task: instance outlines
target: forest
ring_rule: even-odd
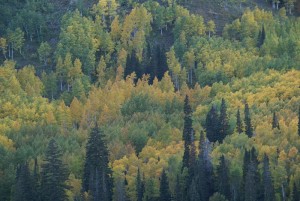
[[[0,190],[0,201],[300,201],[300,78],[300,1],[293,0],[81,0],[0,0]]]

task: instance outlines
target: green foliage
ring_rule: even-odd
[[[66,196],[65,191],[68,187],[65,182],[68,178],[68,174],[67,169],[61,160],[62,153],[61,152],[55,140],[53,138],[49,143],[48,147],[46,151],[45,160],[45,164],[42,165],[42,171],[41,176],[42,174],[41,183],[41,194],[42,200],[48,201],[53,200],[65,200]]]

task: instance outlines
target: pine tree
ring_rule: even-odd
[[[219,128],[218,129],[219,122],[218,124],[219,119],[217,111],[215,106],[213,105],[208,113],[206,117],[206,126],[205,124],[206,131],[206,135],[208,139],[210,142],[214,142],[218,141],[219,132],[218,134]]]
[[[138,171],[136,181],[137,198],[137,201],[141,201],[143,200],[144,188],[143,181],[141,180],[140,169],[138,169]]]
[[[34,167],[32,179],[33,185],[33,198],[35,198],[31,201],[39,201],[40,199],[40,192],[39,194],[40,186],[40,179],[39,170],[37,158],[35,158],[34,163]]]
[[[27,163],[20,165],[17,169],[16,177],[16,181],[14,197],[13,201],[31,201],[36,199],[33,196],[33,185],[32,178],[30,173],[29,168]]]
[[[49,143],[48,147],[46,151],[45,162],[42,166],[42,171],[41,176],[42,174],[41,187],[41,196],[43,201],[51,201],[55,200],[58,201],[62,201],[66,200],[67,197],[65,191],[68,187],[65,182],[67,181],[68,177],[68,173],[66,167],[61,160],[62,154],[55,140],[53,138]]]
[[[99,129],[97,124],[92,130],[86,146],[86,158],[84,168],[83,183],[82,187],[84,192],[91,192],[91,196],[93,197],[94,201],[112,201],[112,176],[111,178],[112,171],[108,165],[109,161],[108,156],[108,151],[104,139],[103,132]]]
[[[296,184],[294,182],[293,187],[293,197],[292,201],[299,201],[300,199],[300,193],[298,189],[297,188]]]
[[[237,118],[236,123],[236,129],[239,134],[241,134],[243,131],[243,123],[241,119],[240,113],[240,109],[237,110],[236,120]]]
[[[274,188],[273,187],[271,174],[269,166],[269,160],[266,154],[264,155],[263,168],[263,178],[264,196],[264,201],[271,201],[275,200]]]
[[[257,47],[259,48],[264,44],[265,38],[266,37],[265,30],[264,26],[261,27],[263,28],[259,31],[257,43]]]
[[[244,200],[247,201],[256,201],[262,199],[261,192],[262,194],[261,189],[262,189],[260,181],[260,176],[258,170],[258,162],[256,152],[254,148],[252,148],[251,152],[249,152],[247,156],[249,160],[249,161],[245,175],[244,192]]]
[[[251,118],[248,104],[246,102],[245,107],[245,113],[244,111],[245,117],[245,132],[246,134],[250,139],[253,135],[253,128],[251,122]]]
[[[219,135],[218,140],[221,144],[228,133],[229,127],[227,112],[227,107],[224,99],[222,98],[221,108],[220,109],[219,126],[218,125],[219,133],[218,131]]]
[[[188,185],[190,185],[189,190],[189,194],[188,192],[189,197],[189,201],[199,201],[200,199],[199,192],[198,194],[197,182],[195,178],[191,180],[193,181]]]
[[[198,200],[203,201],[204,201],[208,200],[211,195],[212,195],[214,191],[213,174],[213,167],[211,162],[210,153],[210,144],[208,140],[206,140],[203,131],[201,131],[200,135],[199,148],[199,152],[198,159],[196,162],[196,168],[194,177],[196,182],[198,192],[200,199]]]
[[[275,112],[273,114],[272,128],[273,130],[275,128],[280,129],[278,119]]]
[[[184,141],[184,154],[183,158],[182,171],[185,167],[189,168],[190,156],[190,147],[193,136],[192,119],[192,111],[189,103],[189,99],[187,95],[185,98],[184,105],[184,114],[185,114],[184,118],[184,122],[183,135],[182,137]]]
[[[223,154],[220,159],[220,163],[217,169],[217,188],[218,192],[225,196],[227,198],[225,199],[231,200],[230,188],[229,177],[229,170],[225,160],[225,158]]]
[[[298,117],[298,136],[300,136],[300,108],[299,106]]]
[[[159,200],[162,201],[171,201],[171,195],[170,193],[168,179],[165,171],[163,168],[162,174],[160,180],[160,196]]]
[[[184,102],[184,114],[185,114],[184,118],[184,122],[183,137],[182,137],[185,142],[189,145],[191,144],[192,134],[193,134],[192,121],[192,110],[189,101],[189,97],[186,95]]]
[[[183,195],[182,194],[182,190],[180,182],[179,175],[177,175],[176,180],[175,190],[174,194],[175,192],[174,199],[176,201],[182,201],[183,199],[182,200]]]

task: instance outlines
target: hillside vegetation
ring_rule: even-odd
[[[291,0],[270,2],[201,0],[185,1],[146,1],[108,0],[92,1],[0,0],[1,5],[0,30],[0,150],[0,200],[31,201],[75,200],[134,201],[282,201],[299,201],[300,197],[300,65],[300,20],[297,16],[298,3]]]

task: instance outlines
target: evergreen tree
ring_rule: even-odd
[[[246,169],[244,185],[244,200],[247,201],[256,201],[262,199],[261,193],[261,187],[260,178],[258,170],[258,164],[256,152],[254,148],[253,148],[250,153],[249,151],[247,156],[246,154],[247,160],[246,158],[248,164]]]
[[[273,114],[272,128],[273,130],[275,128],[280,129],[278,119],[275,112]]]
[[[163,169],[160,181],[160,196],[159,200],[162,201],[171,201],[171,196],[169,188],[169,184],[167,176],[165,170]]]
[[[246,134],[250,139],[253,135],[253,128],[252,126],[250,113],[248,104],[246,102],[245,107],[245,113],[244,111],[245,117],[245,132]]]
[[[186,95],[184,102],[184,115],[185,113],[184,120],[183,138],[183,140],[189,145],[191,145],[192,135],[193,135],[192,120],[192,110],[189,101],[189,97]]]
[[[293,197],[292,201],[299,201],[300,199],[300,193],[298,189],[297,188],[296,184],[294,182],[293,187]]]
[[[141,181],[140,169],[138,169],[138,171],[136,181],[137,198],[137,201],[142,201],[143,199],[144,189],[144,185],[142,179]]]
[[[219,119],[217,111],[215,106],[213,105],[208,113],[206,117],[206,126],[205,124],[206,131],[206,135],[208,139],[210,142],[214,142],[218,141],[219,133],[218,134],[219,128],[218,129],[219,122],[218,124]]]
[[[198,194],[197,182],[195,178],[191,180],[193,181],[188,185],[190,185],[189,190],[189,201],[199,201],[200,199],[199,192]]]
[[[206,140],[203,131],[202,131],[200,135],[199,150],[198,160],[196,162],[195,173],[194,177],[200,199],[198,200],[203,201],[204,201],[208,200],[211,195],[212,195],[214,190],[213,185],[213,168],[211,163],[210,154],[210,145],[208,140]]]
[[[190,147],[193,136],[192,119],[192,111],[189,103],[189,99],[187,95],[185,98],[184,105],[184,114],[185,114],[184,118],[184,122],[183,135],[182,137],[184,141],[184,154],[183,158],[182,171],[185,167],[189,168],[190,156]]]
[[[259,32],[258,36],[257,47],[259,48],[264,44],[265,38],[266,37],[265,30],[264,26],[262,26],[262,28]]]
[[[66,167],[61,160],[62,154],[55,140],[54,139],[50,140],[50,141],[46,151],[45,162],[42,166],[42,170],[41,191],[41,196],[43,201],[62,201],[66,200],[67,196],[65,192],[65,190],[69,187],[65,184],[68,178],[68,173]]]
[[[221,144],[222,142],[228,133],[229,127],[227,112],[227,107],[224,99],[222,97],[222,101],[220,111],[219,124],[218,128],[219,130],[218,134],[219,134],[218,140]]]
[[[298,117],[298,136],[300,136],[300,108],[299,106]]]
[[[226,197],[226,199],[231,200],[230,188],[229,177],[229,170],[225,160],[225,158],[223,154],[220,159],[220,163],[217,169],[217,188],[218,192]]]
[[[241,119],[240,113],[240,109],[237,110],[236,120],[237,118],[236,123],[236,128],[238,133],[241,134],[243,131],[243,123]]]
[[[16,181],[14,197],[13,201],[30,201],[35,200],[35,197],[33,197],[33,185],[32,178],[30,173],[29,168],[27,163],[21,165],[17,168],[16,177]]]
[[[112,176],[111,178],[112,171],[108,165],[109,161],[108,156],[108,151],[104,139],[103,132],[99,129],[97,124],[92,130],[86,146],[86,158],[84,168],[83,183],[82,187],[84,192],[88,192],[90,191],[94,201],[112,201]]]
[[[181,188],[182,190],[180,183],[179,175],[177,175],[176,180],[175,190],[174,194],[175,192],[174,199],[176,201],[180,201],[184,200],[182,198],[183,194],[182,196],[182,192]]]
[[[268,155],[264,155],[263,168],[263,178],[264,196],[264,201],[271,201],[275,200],[274,188],[273,187],[271,174],[269,166],[269,160],[267,156]]]
[[[40,178],[38,165],[37,158],[35,158],[34,164],[33,179],[32,177],[33,181],[33,198],[35,198],[31,201],[39,201],[40,196],[39,192],[40,184],[39,186]]]

